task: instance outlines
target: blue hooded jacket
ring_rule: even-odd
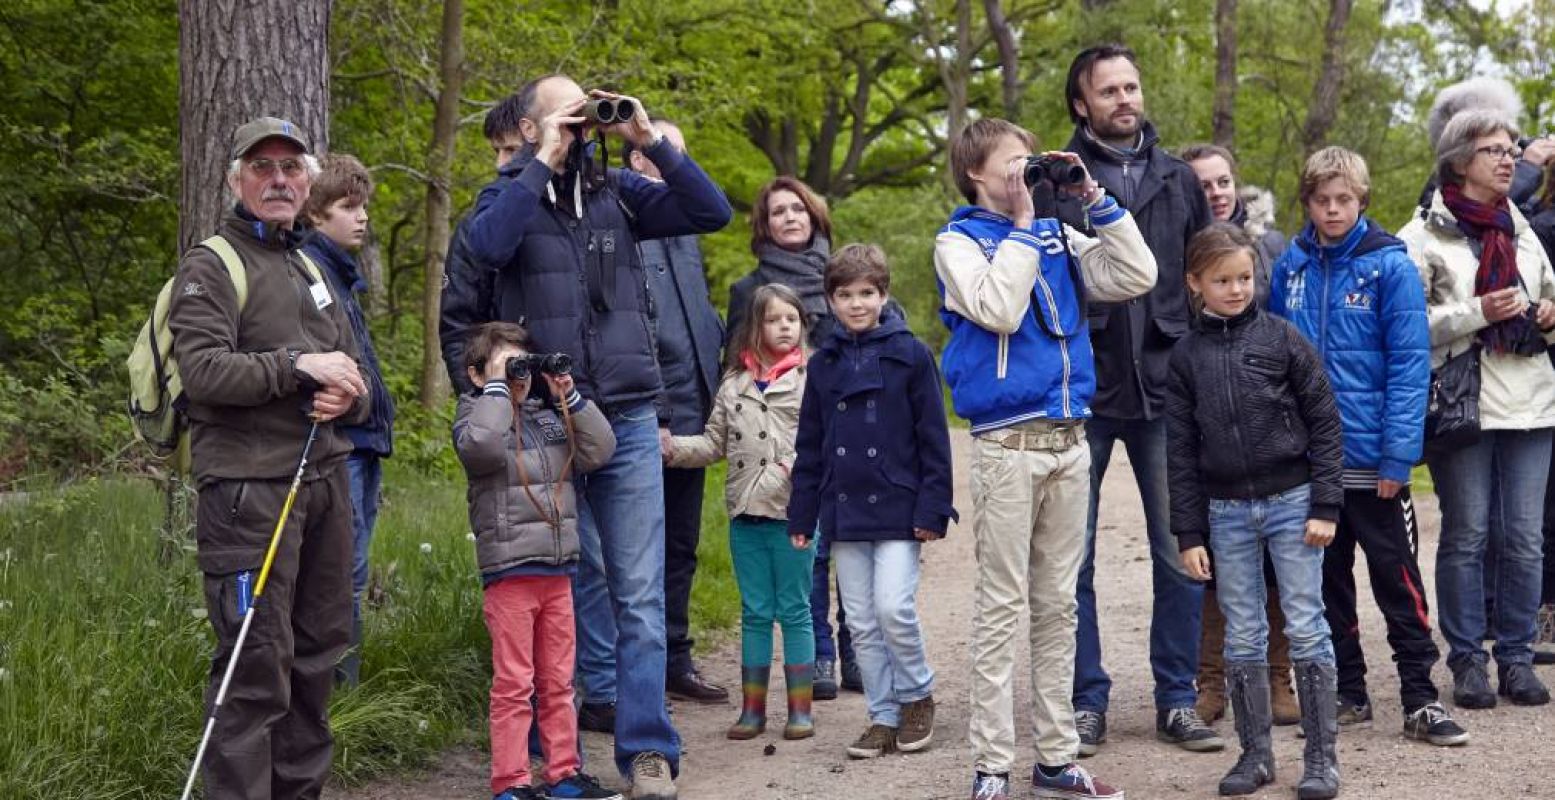
[[[1273,266],[1269,310],[1291,321],[1320,350],[1342,418],[1346,488],[1371,488],[1377,478],[1405,482],[1422,454],[1424,418],[1430,379],[1430,344],[1424,292],[1416,269],[1403,243],[1364,216],[1341,243],[1321,245],[1310,222]]]
[[[356,259],[327,236],[317,231],[310,231],[301,248],[321,266],[335,297],[339,300],[349,319],[360,351],[359,365],[369,391],[371,414],[367,421],[358,425],[343,426],[343,431],[351,441],[357,453],[371,453],[383,457],[391,456],[395,407],[382,375],[381,366],[373,345],[366,317],[357,296],[367,291],[368,285],[361,275]]]

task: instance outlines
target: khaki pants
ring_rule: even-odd
[[[1022,607],[1029,602],[1032,692],[1037,762],[1047,765],[1064,765],[1076,759],[1079,744],[1071,699],[1075,649],[1077,576],[1083,559],[1089,498],[1090,456],[1083,434],[1075,444],[1059,451],[1010,449],[999,443],[996,439],[976,438],[971,480],[978,571],[973,643],[972,707],[969,731],[977,769],[993,773],[1010,772],[1015,760],[1014,681],[1015,634]]]

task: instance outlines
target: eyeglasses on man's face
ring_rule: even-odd
[[[286,178],[293,178],[302,174],[306,168],[304,163],[301,159],[289,158],[278,160],[266,158],[257,158],[246,161],[247,167],[256,177],[269,178],[275,175],[278,169]]]

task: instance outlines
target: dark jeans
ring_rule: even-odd
[[[681,675],[693,670],[692,650],[694,642],[689,633],[689,608],[693,582],[696,569],[705,478],[705,470],[665,468],[663,472],[665,515],[665,560],[664,583],[667,644],[667,676]]]
[[[200,489],[197,502],[197,544],[209,621],[217,637],[205,700],[209,711],[231,657],[247,606],[252,602],[255,614],[202,766],[206,797],[263,800],[319,797],[330,770],[333,743],[327,717],[335,664],[345,650],[351,628],[352,515],[346,467],[341,461],[324,466],[320,478],[302,484],[282,533],[266,586],[257,601],[252,600],[272,532],[290,486],[287,480],[220,481]]]
[[[1323,596],[1337,662],[1339,696],[1354,705],[1369,701],[1365,678],[1367,671],[1359,627],[1354,569],[1357,544],[1365,554],[1374,599],[1382,613],[1400,680],[1401,701],[1406,713],[1439,699],[1430,671],[1441,655],[1432,638],[1426,591],[1418,565],[1418,524],[1408,486],[1391,500],[1378,497],[1374,489],[1346,491],[1334,541],[1326,549],[1323,567]]]
[[[846,662],[854,662],[851,634],[847,626],[843,606],[839,601],[836,611],[836,637],[833,639],[833,627],[829,619],[832,582],[830,568],[831,541],[818,533],[810,596],[810,604],[817,661],[835,662],[839,656]]]
[[[1086,433],[1092,457],[1091,501],[1086,535],[1087,541],[1077,587],[1078,615],[1075,678],[1073,704],[1076,709],[1106,713],[1112,683],[1103,666],[1094,585],[1095,541],[1100,490],[1115,442],[1121,441],[1125,447],[1141,494],[1152,561],[1153,604],[1150,633],[1149,656],[1155,685],[1154,698],[1157,709],[1193,707],[1197,699],[1194,684],[1198,664],[1204,586],[1187,576],[1180,566],[1176,538],[1171,534],[1167,481],[1166,426],[1164,420],[1125,420],[1096,417],[1087,422]]]

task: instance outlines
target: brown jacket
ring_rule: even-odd
[[[802,363],[779,376],[762,392],[748,370],[725,376],[720,388],[703,435],[673,437],[674,451],[668,466],[680,468],[704,466],[725,457],[729,460],[725,494],[728,516],[746,514],[780,520],[787,519],[787,507],[792,486],[789,474],[795,458],[794,445],[807,368]]]
[[[525,402],[517,416],[508,395],[489,392],[460,396],[454,430],[455,448],[467,474],[469,515],[480,573],[488,575],[522,565],[557,566],[576,561],[579,553],[576,498],[572,477],[599,468],[613,456],[616,443],[611,427],[596,405],[575,394],[569,407],[573,426],[571,442],[563,418],[533,399]],[[573,459],[569,473],[562,475],[570,452]]]
[[[301,390],[286,351],[313,353],[340,351],[354,358],[359,354],[343,307],[333,299],[321,310],[314,301],[313,279],[302,263],[293,234],[232,211],[227,211],[217,229],[243,258],[248,284],[248,297],[240,312],[233,280],[215,253],[203,247],[192,248],[183,258],[175,278],[169,324],[189,409],[193,474],[200,488],[222,479],[287,479],[293,475],[309,429],[310,393]],[[311,450],[305,479],[311,480],[351,452],[351,442],[331,424],[325,424]],[[371,406],[360,400],[341,422],[362,422]],[[319,291],[329,292],[326,281]]]

